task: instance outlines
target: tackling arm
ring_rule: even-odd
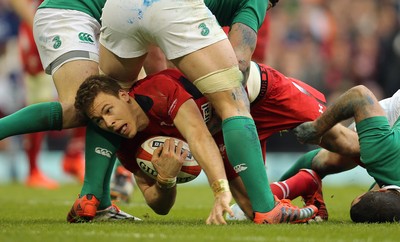
[[[155,180],[147,175],[139,169],[134,172],[135,180],[144,197],[146,202],[151,209],[156,213],[160,215],[164,215],[168,214],[175,202],[176,194],[176,185],[168,189],[163,189],[157,185]]]
[[[180,107],[174,120],[175,125],[188,143],[191,151],[194,156],[206,174],[209,182],[213,190],[215,199],[214,207],[206,223],[219,224],[227,224],[223,217],[223,212],[228,212],[232,214],[229,204],[232,197],[227,180],[222,158],[217,146],[213,138],[207,128],[199,111],[195,102],[191,99],[189,99]]]
[[[360,85],[350,89],[340,96],[332,106],[328,107],[326,111],[318,118],[314,121],[305,123],[300,125],[294,129],[297,138],[300,143],[309,143],[320,144],[323,135],[336,124],[348,118],[354,117],[356,123],[367,118],[375,116],[385,116],[385,113],[376,98],[371,91],[364,86]]]
[[[157,214],[164,215],[168,214],[174,204],[176,195],[176,178],[188,154],[188,150],[182,153],[181,152],[184,143],[180,142],[175,147],[175,140],[171,138],[172,139],[167,139],[162,147],[158,147],[153,153],[152,159],[152,163],[158,174],[156,180],[150,179],[140,169],[135,172],[135,178],[138,185],[144,196],[147,203]]]

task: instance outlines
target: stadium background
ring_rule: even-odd
[[[325,93],[330,103],[336,96],[353,85],[363,84],[370,88],[380,99],[391,96],[400,86],[400,13],[400,0],[352,0],[281,0],[276,8],[268,13],[269,25],[268,49],[264,55],[264,62],[285,74],[304,81]],[[0,109],[3,113],[9,114],[24,106],[24,91],[21,70],[16,42],[18,20],[7,5],[7,0],[0,0]],[[271,138],[268,144],[268,171],[271,181],[276,180],[302,152],[307,151],[315,147],[299,145],[291,133],[280,133]],[[0,184],[13,181],[22,182],[25,178],[27,171],[27,164],[21,137],[12,137],[0,142]],[[50,132],[40,158],[39,167],[50,177],[62,182],[76,182],[63,173],[60,165],[62,152],[69,136],[68,130],[60,132]],[[346,184],[353,183],[369,184],[371,180],[363,169],[357,168],[351,171],[325,178],[325,182],[331,184]],[[190,184],[205,182],[203,175]]]

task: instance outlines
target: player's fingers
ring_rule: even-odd
[[[216,225],[227,224],[224,218],[224,212],[221,206],[220,206],[216,204],[209,216],[207,220],[206,219],[206,224],[214,224]]]
[[[189,151],[185,150],[182,150],[184,151],[180,154],[182,155],[180,156],[182,161],[184,161],[187,157],[189,155]]]
[[[217,222],[218,220],[217,224],[220,225],[222,224],[223,225],[227,224],[224,218],[223,214],[218,214],[217,217]]]
[[[168,141],[169,141],[168,146],[169,144],[169,152],[173,155],[176,151],[175,139],[171,138],[169,138]]]
[[[225,212],[227,213],[232,217],[234,217],[234,213],[230,207],[225,207]]]
[[[170,147],[171,143],[170,139],[166,139],[164,142],[164,144],[165,152],[169,152],[171,150]]]
[[[183,149],[183,145],[185,144],[181,141],[179,141],[177,147],[176,151],[179,156],[182,161],[185,160],[189,153],[186,149]]]
[[[163,148],[164,147],[160,146],[156,148],[153,153],[152,160],[155,160],[159,158],[161,153],[163,149]]]
[[[176,154],[180,155],[182,151],[183,146],[183,142],[182,141],[178,141],[175,152],[176,152]]]
[[[209,225],[217,225],[221,224],[220,220],[217,218],[218,217],[212,214],[210,214],[210,215],[206,221],[206,224]]]
[[[212,220],[211,222],[212,219],[210,214],[206,221],[207,226],[208,225],[212,224]]]

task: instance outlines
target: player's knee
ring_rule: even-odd
[[[236,88],[241,86],[243,78],[242,73],[236,65],[232,67],[223,69],[213,72],[201,77],[194,81],[194,83],[199,90],[204,94],[206,94],[224,91]]]

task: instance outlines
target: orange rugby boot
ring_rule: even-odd
[[[70,223],[77,223],[88,222],[92,220],[96,215],[97,209],[100,203],[100,202],[95,196],[91,194],[88,194],[78,198],[74,203],[72,207],[67,216],[67,221]]]
[[[284,199],[278,200],[275,195],[275,207],[270,211],[265,213],[255,212],[254,215],[254,223],[259,224],[268,224],[291,223],[303,223],[310,219],[314,217],[318,210],[314,205],[310,205],[303,208],[299,208],[296,206],[292,205],[288,199]]]

